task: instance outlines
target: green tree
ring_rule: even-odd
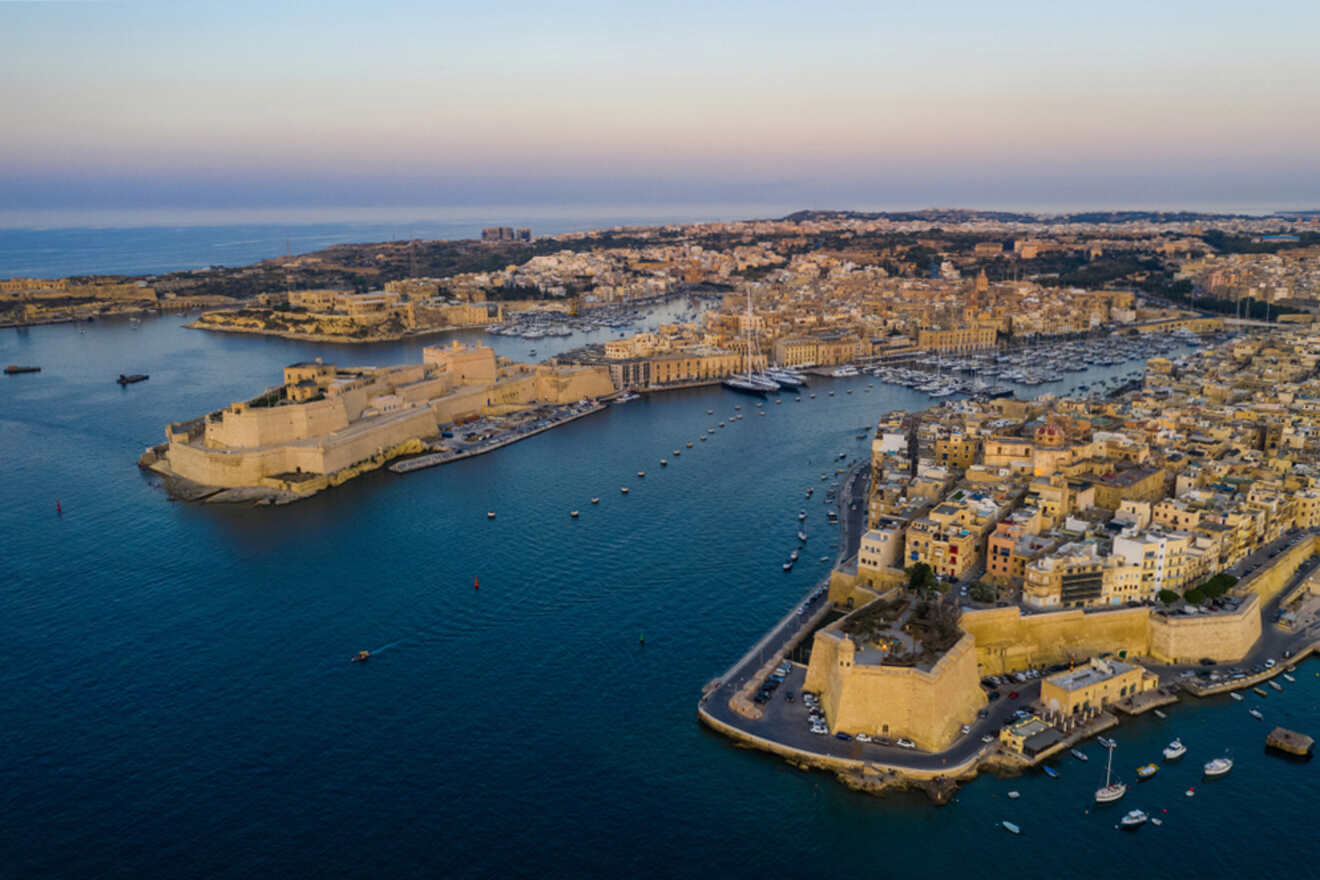
[[[991,603],[997,600],[998,596],[998,592],[997,588],[989,584],[977,580],[969,589],[969,594],[974,601],[985,603]]]
[[[1172,590],[1166,589],[1161,589],[1158,594],[1159,601],[1166,605],[1170,605],[1177,601],[1180,598],[1178,593]]]
[[[909,588],[917,592],[923,592],[936,587],[936,580],[934,572],[928,564],[919,562],[906,569]]]

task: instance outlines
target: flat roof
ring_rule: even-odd
[[[1081,689],[1111,679],[1134,669],[1132,665],[1113,660],[1094,660],[1085,667],[1057,674],[1045,679],[1053,685],[1069,691]]]

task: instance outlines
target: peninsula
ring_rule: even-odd
[[[870,465],[841,489],[845,552],[826,583],[807,596],[732,668],[705,688],[697,711],[702,721],[736,740],[805,766],[826,769],[862,791],[921,786],[940,802],[982,769],[1011,774],[1039,766],[1130,716],[1178,701],[1256,686],[1316,649],[1320,633],[1320,413],[1320,332],[1259,329],[1250,335],[1226,337],[1188,357],[1149,357],[1140,388],[1123,393],[1073,398],[962,400],[915,414],[893,413],[875,427]],[[994,369],[1002,355],[971,356],[950,361],[951,369]]]
[[[145,451],[138,465],[163,476],[172,496],[192,500],[282,503],[303,498],[377,468],[397,457],[425,452],[458,454],[477,441],[517,439],[530,431],[597,411],[599,398],[614,391],[606,369],[523,364],[497,359],[491,347],[454,342],[450,347],[424,347],[422,364],[344,368],[316,361],[286,366],[282,382],[251,398],[196,418],[166,426],[167,441]]]

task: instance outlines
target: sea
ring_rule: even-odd
[[[1115,770],[1132,788],[1116,808],[1095,809],[1090,796],[1104,779],[1103,751],[1089,744],[1090,761],[1056,760],[1059,777],[977,778],[942,808],[913,793],[874,798],[728,741],[698,724],[694,707],[701,691],[826,574],[838,547],[820,500],[804,501],[804,491],[868,450],[868,430],[886,411],[927,407],[927,395],[864,377],[814,380],[809,394],[755,400],[715,387],[645,396],[482,457],[402,476],[379,471],[295,505],[277,508],[173,503],[135,460],[175,420],[199,416],[279,382],[283,365],[316,357],[342,365],[419,361],[422,340],[350,347],[188,330],[183,315],[0,330],[0,362],[41,365],[41,373],[0,377],[0,719],[0,877],[552,877],[1003,876],[1017,878],[1318,876],[1310,861],[1316,766],[1265,755],[1264,736],[1276,723],[1315,735],[1320,727],[1320,663],[1306,663],[1270,698],[1190,700],[1116,728]],[[523,340],[463,330],[451,338],[488,340],[502,356],[542,358],[590,338]],[[1178,735],[1189,755],[1140,785],[1134,772]],[[1062,391],[1139,365],[1079,372],[1029,393]],[[1138,806],[1164,821],[1132,833],[1116,828],[1121,812]],[[807,553],[789,574],[780,570],[806,508]],[[1202,782],[1200,764],[1228,752],[1237,763],[1227,778]],[[151,379],[123,388],[114,377],[135,371]],[[678,300],[649,316],[659,321],[687,307]]]

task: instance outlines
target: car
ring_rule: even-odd
[[[858,733],[855,738],[859,742],[865,743],[869,743],[872,741],[869,735],[865,733]]]
[[[828,728],[821,726],[811,726],[811,733],[818,735],[823,735],[828,734]]]
[[[970,725],[964,724],[960,726],[961,734],[966,735],[972,731]]]
[[[850,735],[843,731],[838,731],[835,735],[837,739],[844,741],[849,741],[853,738]]]
[[[906,738],[900,738],[896,741],[898,746],[905,749],[915,749],[916,747],[914,742]]]
[[[1200,658],[1199,663],[1203,666],[1212,666],[1216,665],[1216,661],[1210,658]]]
[[[1268,669],[1276,666],[1276,661],[1272,658],[1265,660],[1264,666]]]
[[[1001,696],[1000,692],[996,691],[991,691],[987,696],[988,701],[994,701],[1000,698]]]
[[[1009,699],[1017,700],[1019,696],[1018,692],[1014,690],[1015,691],[1010,691],[1009,696],[1008,694]]]
[[[981,740],[984,744],[988,744],[994,742],[995,737],[991,734],[987,734],[982,736]]]
[[[791,703],[795,701],[794,695],[792,691],[785,691],[785,701]]]
[[[1291,658],[1294,653],[1292,649],[1286,649],[1282,652],[1282,656],[1286,659]]]
[[[989,713],[987,709],[980,709],[977,713],[978,719],[983,719],[988,718]]]

